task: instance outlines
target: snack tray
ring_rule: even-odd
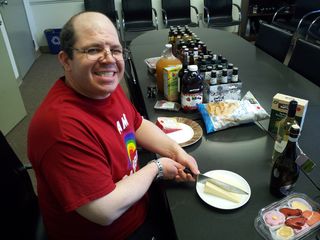
[[[302,193],[292,193],[292,194],[284,198],[265,207],[260,210],[259,213],[254,222],[255,227],[258,232],[264,239],[269,240],[296,240],[304,238],[319,229],[320,225],[320,221],[304,230],[298,233],[295,233],[294,236],[287,238],[283,238],[279,237],[275,234],[277,229],[281,227],[275,228],[267,226],[263,218],[266,213],[273,210],[277,210],[280,208],[286,208],[284,207],[290,208],[290,200],[297,199],[302,199],[302,201],[306,201],[312,208],[313,211],[318,211],[319,213],[320,208],[320,204],[314,201],[306,195]]]
[[[152,58],[148,58],[144,60],[148,67],[148,71],[151,73],[155,73],[156,67],[156,65],[157,61],[162,57],[150,57]]]

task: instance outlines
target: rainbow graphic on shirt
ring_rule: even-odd
[[[137,149],[136,144],[135,137],[134,133],[130,132],[132,133],[128,133],[124,138],[125,143],[128,156],[128,166],[130,172],[132,169],[134,173],[136,170],[138,158]]]

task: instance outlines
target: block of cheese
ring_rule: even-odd
[[[241,202],[240,201],[240,197],[239,195],[235,193],[229,192],[219,187],[208,181],[205,183],[204,192],[221,198],[237,203]]]
[[[157,120],[156,124],[161,130],[167,134],[168,133],[170,133],[178,131],[182,129],[179,125],[179,124],[175,118],[162,117],[158,117]]]

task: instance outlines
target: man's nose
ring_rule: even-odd
[[[111,51],[109,50],[104,49],[103,56],[104,57],[100,60],[105,60],[109,59],[110,60],[110,59],[114,61],[116,60],[113,55]],[[109,55],[109,58],[108,57]]]

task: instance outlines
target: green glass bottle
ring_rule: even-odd
[[[277,132],[277,134],[273,151],[272,158],[272,162],[282,153],[285,148],[286,147],[289,135],[289,130],[292,125],[297,124],[298,124],[295,118],[297,106],[298,104],[296,100],[291,100],[288,107],[288,112],[286,117],[280,121]]]
[[[283,152],[276,158],[271,172],[270,186],[270,192],[277,197],[281,197],[289,195],[292,191],[299,176],[300,171],[299,167],[296,163],[297,154],[296,147],[300,131],[300,127],[296,124],[291,126],[289,135],[288,142]]]

